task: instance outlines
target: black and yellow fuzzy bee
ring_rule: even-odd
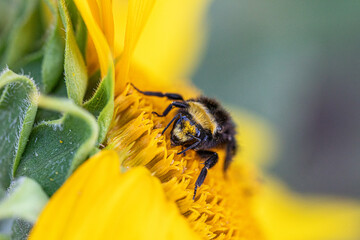
[[[195,198],[197,189],[202,185],[209,169],[213,167],[218,162],[218,153],[208,150],[215,147],[224,147],[226,151],[226,155],[223,170],[226,171],[236,151],[235,126],[229,114],[216,100],[202,96],[194,99],[184,100],[182,96],[178,94],[147,91],[141,91],[132,84],[137,91],[147,96],[165,97],[171,100],[175,100],[166,108],[162,114],[154,113],[159,117],[164,117],[170,112],[172,108],[179,108],[176,114],[163,130],[162,134],[175,122],[171,131],[171,142],[173,146],[182,146],[186,148],[176,154],[183,154],[190,149],[194,150],[203,158],[207,158],[195,184],[193,199]]]

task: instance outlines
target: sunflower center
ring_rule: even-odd
[[[192,200],[195,182],[206,159],[202,159],[193,151],[188,151],[185,157],[177,154],[181,147],[171,147],[169,132],[161,135],[162,130],[175,115],[171,113],[162,118],[154,116],[152,112],[162,112],[170,103],[154,97],[145,97],[128,86],[123,93],[118,96],[115,101],[115,112],[107,140],[107,148],[116,150],[123,160],[122,165],[126,168],[142,165],[147,167],[162,183],[167,197],[176,203],[180,212],[188,221],[191,227],[204,238],[209,239],[241,238],[248,239],[262,239],[257,223],[252,215],[251,202],[252,194],[256,189],[255,175],[245,166],[237,164],[233,164],[225,175],[222,169],[225,154],[222,149],[217,149],[219,156],[219,163],[210,170],[204,184],[200,187],[196,199]],[[188,122],[184,122],[183,132],[192,132],[196,131],[195,127]],[[134,83],[138,86],[142,83]]]

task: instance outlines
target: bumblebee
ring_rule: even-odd
[[[236,152],[237,146],[235,138],[235,126],[229,114],[216,100],[202,96],[192,99],[184,100],[181,95],[174,93],[167,93],[147,91],[141,91],[132,84],[131,85],[140,93],[147,96],[165,97],[170,100],[175,100],[161,113],[152,112],[159,117],[166,117],[173,108],[178,108],[177,113],[162,131],[162,135],[173,125],[170,136],[172,146],[182,146],[184,149],[176,154],[184,154],[189,150],[194,150],[202,158],[206,158],[204,165],[196,181],[194,190],[193,199],[195,199],[197,190],[203,183],[207,175],[208,170],[214,166],[218,161],[218,154],[208,149],[218,147],[222,147],[226,149],[226,154],[223,169],[225,173]]]

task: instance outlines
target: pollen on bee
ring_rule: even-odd
[[[196,130],[194,125],[190,124],[189,120],[188,122],[187,120],[184,124],[184,132],[189,133],[193,135],[197,134],[196,133]]]

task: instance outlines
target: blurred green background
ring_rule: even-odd
[[[209,34],[207,47],[199,67],[193,77],[194,82],[206,95],[217,98],[225,104],[232,105],[247,109],[265,119],[273,126],[279,137],[281,148],[275,164],[268,170],[286,182],[295,190],[305,193],[315,193],[336,195],[360,198],[360,41],[360,1],[335,1],[325,0],[321,1],[249,0],[219,0],[213,2],[208,16]]]

